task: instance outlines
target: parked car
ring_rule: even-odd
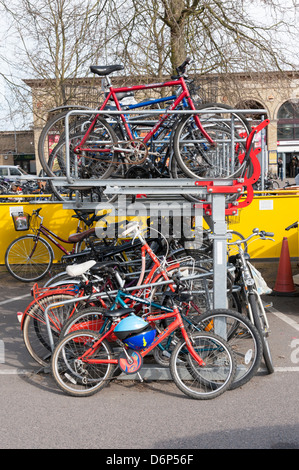
[[[14,178],[31,179],[36,178],[36,175],[31,175],[25,172],[22,168],[18,166],[8,165],[0,165],[0,177],[8,178]]]

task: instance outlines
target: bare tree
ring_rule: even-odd
[[[9,63],[12,75],[9,82],[14,88],[15,96],[28,102],[28,89],[17,79],[22,78],[40,79],[48,83],[46,92],[51,102],[57,106],[68,103],[72,98],[74,90],[72,86],[77,78],[86,76],[89,72],[89,67],[92,62],[96,62],[101,54],[103,45],[107,38],[102,19],[108,0],[84,0],[80,2],[76,0],[1,0],[0,4],[4,7],[11,26],[11,38],[14,54],[7,59]]]
[[[292,56],[287,49],[293,38],[292,23],[297,8],[295,0],[288,0],[283,4],[278,0],[84,0],[0,0],[0,7],[4,9],[9,20],[11,38],[14,50],[9,60],[11,75],[8,83],[16,91],[14,99],[25,101],[24,105],[28,108],[30,97],[24,84],[16,79],[23,78],[40,79],[47,83],[46,92],[56,106],[67,104],[76,92],[74,85],[78,77],[85,77],[89,72],[89,66],[93,63],[123,63],[127,76],[144,79],[155,76],[159,78],[176,73],[176,68],[188,55],[194,59],[193,74],[242,72],[278,70],[292,67]],[[259,15],[253,15],[254,8],[259,8]],[[261,17],[260,11],[265,13],[266,19]]]
[[[151,68],[156,67],[156,76],[161,74],[161,65],[171,73],[175,73],[177,67],[188,55],[194,58],[200,72],[223,72],[277,69],[292,65],[286,50],[296,31],[287,13],[295,13],[296,5],[292,1],[282,4],[277,0],[261,0],[259,2],[252,0],[184,0],[131,0],[122,4],[118,2],[114,3],[114,27],[123,31],[118,38],[118,49],[129,64],[143,62],[143,66],[137,68],[144,73],[149,64],[148,57],[151,57]]]

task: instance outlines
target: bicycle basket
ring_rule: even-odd
[[[14,224],[15,230],[18,231],[25,231],[29,230],[30,224],[30,218],[31,218],[30,214],[23,212],[19,212],[21,213],[14,213],[13,212],[12,217]]]

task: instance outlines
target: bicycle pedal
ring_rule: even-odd
[[[263,307],[265,308],[269,308],[273,307],[273,303],[271,302],[267,303],[263,302]]]

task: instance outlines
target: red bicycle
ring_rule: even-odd
[[[182,338],[176,345],[171,355],[170,366],[171,375],[178,388],[189,397],[197,399],[209,399],[217,397],[229,389],[236,372],[236,364],[234,356],[226,342],[221,338],[211,333],[203,332],[188,334],[186,330],[178,307],[174,306],[170,314],[168,309],[161,306],[167,313],[147,316],[145,320],[135,317],[131,309],[108,310],[102,314],[107,324],[102,335],[87,329],[71,333],[60,340],[55,348],[52,358],[52,374],[58,386],[66,393],[73,396],[89,396],[101,390],[113,378],[115,366],[119,367],[121,371],[127,374],[138,374],[141,380],[139,372],[143,364],[143,358],[176,330],[180,331]],[[116,335],[118,345],[122,352],[114,352],[107,340],[112,334]],[[155,322],[167,321],[173,319],[156,337]],[[128,321],[131,325],[135,320],[138,325],[138,329],[126,330],[124,335],[122,324]],[[143,346],[137,347],[141,339]]]
[[[160,168],[153,177],[178,177],[182,176],[194,178],[232,178],[245,172],[246,163],[240,161],[239,156],[244,149],[243,141],[240,137],[240,132],[250,133],[250,125],[240,114],[231,112],[231,108],[225,105],[211,104],[195,106],[189,88],[189,82],[185,74],[189,58],[177,69],[178,75],[166,82],[126,87],[113,87],[108,76],[113,72],[123,69],[121,65],[103,66],[92,66],[90,71],[105,78],[108,91],[105,99],[99,110],[106,110],[108,103],[112,103],[119,113],[119,117],[111,116],[105,117],[101,114],[90,115],[83,109],[75,124],[71,125],[68,139],[69,149],[69,159],[67,163],[66,138],[64,131],[60,133],[57,144],[51,154],[48,162],[46,157],[45,144],[51,126],[42,134],[39,147],[39,155],[42,165],[49,176],[66,175],[67,165],[72,176],[82,179],[94,178],[103,179],[125,177],[152,177],[151,168]],[[143,119],[142,123],[134,121],[130,115],[130,110],[135,106],[121,106],[122,97],[134,92],[166,88],[177,87],[177,94],[170,97],[173,103],[165,110],[161,110],[157,123]],[[168,113],[176,110],[202,110],[201,118],[197,113],[185,115]],[[144,107],[157,102],[158,98],[137,104]],[[65,119],[66,112],[54,119],[53,124]],[[230,113],[236,121],[233,129]],[[209,112],[216,111],[216,115]],[[56,189],[59,183],[55,182]]]

